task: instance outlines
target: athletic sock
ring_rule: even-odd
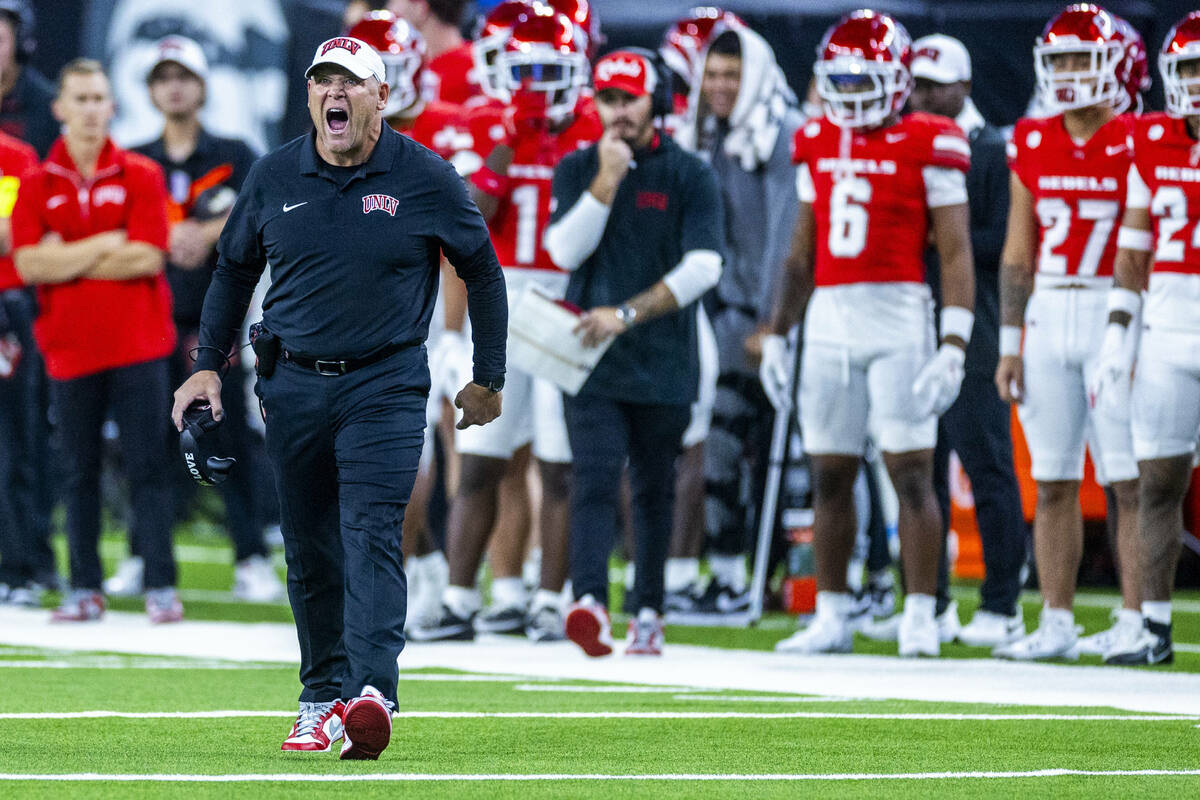
[[[1041,616],[1041,623],[1060,627],[1073,628],[1074,624],[1074,618],[1073,611],[1069,609],[1061,609],[1044,606]]]
[[[562,596],[559,592],[555,592],[544,589],[538,589],[535,594],[532,601],[531,608],[534,612],[546,607],[557,609],[561,609],[561,602]]]
[[[822,591],[817,593],[816,604],[816,617],[821,618],[836,618],[843,619],[848,616],[853,597],[848,593]]]
[[[523,581],[520,577],[502,577],[493,579],[491,586],[491,597],[494,608],[524,608],[526,601],[526,593]]]
[[[723,585],[731,588],[734,592],[739,594],[745,591],[746,586],[745,563],[745,556],[740,554],[734,555],[710,554],[708,560],[710,569],[714,577]]]
[[[1171,601],[1146,601],[1141,604],[1142,615],[1147,619],[1158,624],[1169,625],[1171,622]]]
[[[936,597],[928,594],[910,593],[905,596],[904,605],[904,614],[906,618],[934,620],[936,608]]]
[[[699,576],[699,558],[669,558],[666,563],[665,576],[665,589],[667,593],[675,593],[685,591],[696,582]]]
[[[450,585],[443,591],[442,602],[456,616],[465,619],[478,612],[481,606],[480,592],[476,589]]]

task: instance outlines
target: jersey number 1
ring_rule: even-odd
[[[539,187],[530,183],[518,187],[512,191],[511,198],[517,210],[515,258],[518,264],[527,265],[535,262],[537,250]]]

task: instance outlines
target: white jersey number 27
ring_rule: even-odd
[[[1067,240],[1071,225],[1073,213],[1071,205],[1061,198],[1051,197],[1037,200],[1036,211],[1042,230],[1042,238],[1038,262],[1039,271],[1052,275],[1067,275],[1067,256],[1053,252]],[[1077,202],[1076,219],[1094,222],[1088,237],[1075,274],[1084,277],[1095,277],[1120,209],[1118,201],[1084,199]]]

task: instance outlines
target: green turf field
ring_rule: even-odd
[[[804,670],[796,670],[794,694],[689,686],[670,686],[493,672],[485,657],[468,672],[445,669],[404,670],[392,743],[378,762],[342,762],[330,754],[282,754],[277,748],[290,727],[298,685],[294,663],[237,661],[218,644],[210,656],[147,655],[26,644],[0,647],[0,731],[0,797],[300,797],[327,790],[356,797],[798,797],[998,797],[1200,797],[1200,713],[1123,712],[1103,702],[1077,707],[824,697],[803,694]],[[227,595],[232,573],[226,547],[210,537],[184,535],[178,542],[188,619],[287,623],[287,606],[233,604]],[[669,628],[666,641],[749,650],[768,650],[793,623],[774,615],[755,630]],[[1176,641],[1200,644],[1200,596],[1181,596]],[[1104,626],[1111,596],[1088,594],[1076,616],[1091,631]],[[1178,654],[1172,675],[1145,678],[1190,680],[1189,672],[1200,672],[1200,646]],[[950,659],[987,656],[981,651],[950,645],[943,651]],[[960,615],[968,618],[975,588],[959,586]],[[896,646],[859,641],[861,652],[893,654]],[[121,543],[110,539],[105,546],[106,561],[120,556]],[[137,600],[113,602],[117,610],[140,611]],[[1031,595],[1025,609],[1032,623],[1038,600]],[[540,651],[528,648],[531,674]],[[872,680],[889,681],[886,666]],[[1141,673],[1130,670],[1132,692]]]

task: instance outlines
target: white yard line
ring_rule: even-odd
[[[876,702],[869,698],[830,696],[803,696],[781,695],[770,696],[756,695],[729,695],[695,694],[688,693],[677,695],[673,699],[684,701],[719,702],[788,703],[812,703],[855,702],[859,701]]]
[[[610,685],[533,684],[522,683],[511,687],[516,691],[528,692],[622,694],[659,694],[686,693],[691,690],[686,687],[655,686]]]
[[[573,781],[768,782],[914,781],[951,780],[1026,779],[1068,777],[1149,777],[1200,776],[1200,769],[1165,770],[1161,769],[1097,771],[1055,768],[1039,770],[1002,772],[995,771],[900,773],[753,774],[588,774],[449,774],[385,773],[352,775],[334,774],[117,774],[91,773],[53,774],[0,774],[0,781],[79,782],[194,782],[198,783],[283,782],[293,783],[358,782],[552,782]]]
[[[540,712],[416,711],[401,711],[392,715],[397,719],[486,719],[629,720],[704,720],[745,719],[768,720],[807,719],[815,720],[936,721],[974,722],[983,721],[1122,722],[1148,723],[1200,721],[1200,716],[1024,713],[1001,714],[971,713],[869,713],[807,712],[690,712],[648,711]],[[167,711],[130,712],[103,710],[70,712],[24,712],[0,713],[0,720],[52,720],[75,719],[182,719],[285,718],[295,716],[295,711],[261,710],[225,710],[177,712]]]
[[[882,656],[795,656],[764,652],[668,644],[662,658],[587,658],[571,642],[535,645],[514,637],[481,637],[473,643],[411,643],[399,657],[402,677],[417,669],[444,669],[518,675],[519,681],[560,680],[679,687],[693,689],[984,704],[1039,706],[1101,707],[1153,713],[1200,715],[1200,674],[1095,666],[1013,663],[982,659],[904,659]],[[185,621],[174,625],[151,626],[144,614],[111,612],[96,624],[49,624],[49,611],[0,607],[0,644],[90,652],[114,652],[254,662],[279,662],[293,665],[299,660],[296,634],[292,624]]]

